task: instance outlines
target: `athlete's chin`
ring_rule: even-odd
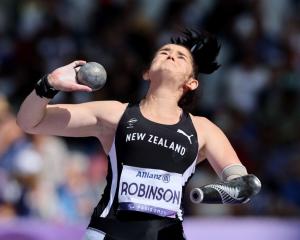
[[[177,78],[181,76],[184,76],[184,73],[178,71],[178,68],[174,67],[176,66],[171,66],[165,65],[158,68],[151,72],[156,76],[160,76],[164,78],[165,77],[175,77]]]

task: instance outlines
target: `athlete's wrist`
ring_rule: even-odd
[[[56,90],[49,82],[49,79],[47,78],[51,78],[51,74],[46,74],[36,83],[35,87],[35,91],[38,96],[42,98],[52,99],[59,91],[60,90]]]

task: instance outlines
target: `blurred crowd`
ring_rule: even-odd
[[[27,135],[15,124],[16,113],[22,101],[32,90],[36,81],[49,71],[77,59],[100,62],[107,69],[108,82],[102,90],[92,94],[82,93],[59,93],[52,102],[77,103],[95,100],[115,99],[124,102],[137,100],[143,97],[148,85],[142,78],[142,74],[149,64],[156,49],[185,28],[204,29],[217,35],[222,45],[219,61],[223,67],[211,75],[199,75],[200,87],[193,113],[207,117],[221,127],[231,142],[244,165],[261,179],[263,186],[261,193],[248,204],[236,206],[220,205],[193,205],[186,197],[185,207],[187,215],[208,216],[238,215],[277,216],[300,217],[300,133],[298,125],[300,121],[300,0],[294,0],[97,0],[0,0],[0,217],[8,218],[33,216],[56,221],[71,221],[86,220],[100,198],[105,182],[107,160],[98,142],[89,138],[79,139],[63,138],[52,136]],[[217,177],[207,162],[199,165],[187,190],[193,187],[217,181]]]

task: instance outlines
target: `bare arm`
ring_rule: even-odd
[[[94,136],[99,137],[103,134],[103,130],[105,127],[110,128],[117,124],[125,105],[116,101],[102,101],[77,104],[64,104],[48,105],[49,100],[43,99],[36,95],[34,90],[24,101],[18,113],[17,122],[22,129],[29,133],[36,134],[45,134],[63,136],[79,137]]]
[[[96,136],[101,139],[102,134],[106,134],[103,129],[107,128],[112,129],[114,125],[116,125],[121,115],[124,108],[124,104],[114,101],[91,102],[80,104],[65,104],[49,105],[50,99],[38,96],[35,90],[23,101],[17,117],[17,122],[22,129],[29,133],[38,134],[47,134],[63,136],[83,137],[86,136]],[[58,90],[65,91],[91,91],[88,87],[76,83],[75,78],[75,72],[74,68],[85,62],[83,61],[75,61],[75,62],[55,70],[49,76],[49,84]]]
[[[203,137],[203,140],[201,150],[201,154],[202,158],[206,158],[217,174],[221,177],[223,170],[227,167],[231,165],[237,164],[241,164],[241,163],[236,153],[224,133],[217,126],[207,119],[202,117],[196,117],[195,122],[197,131],[199,136]]]
[[[210,184],[195,188],[190,193],[190,198],[193,203],[207,203],[218,204],[231,203],[229,204],[238,203],[244,203],[250,200],[250,198],[257,194],[261,188],[261,184],[259,180],[255,175],[251,174],[248,175],[245,167],[241,163],[238,157],[224,133],[214,124],[205,118],[199,117],[194,119],[197,131],[203,139],[199,141],[201,147],[199,161],[207,158],[210,164],[222,180],[221,182]]]

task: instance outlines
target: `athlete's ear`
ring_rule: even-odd
[[[143,79],[146,80],[150,80],[149,74],[149,70],[145,70],[147,71],[144,71],[143,75]]]
[[[197,79],[191,77],[186,83],[185,82],[184,88],[192,91],[193,90],[194,90],[198,87],[199,83]]]

